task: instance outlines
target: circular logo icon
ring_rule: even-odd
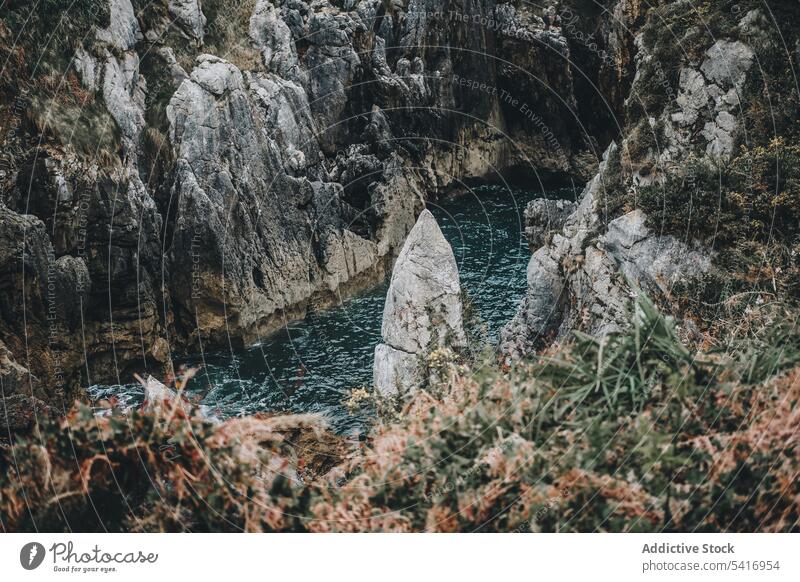
[[[44,559],[45,555],[45,549],[43,545],[37,542],[30,542],[23,546],[20,552],[20,562],[23,568],[27,570],[33,570],[40,566]]]

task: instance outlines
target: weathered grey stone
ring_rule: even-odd
[[[200,0],[169,0],[168,8],[169,13],[189,36],[202,43],[204,35],[204,28],[206,23],[206,19],[202,11],[200,4]]]
[[[96,35],[102,46],[94,47],[94,55],[81,48],[76,55],[75,66],[81,76],[84,87],[101,89],[106,108],[116,122],[122,134],[124,147],[130,166],[134,167],[137,157],[136,147],[145,124],[144,116],[145,100],[147,90],[145,78],[139,72],[140,58],[134,47],[144,38],[130,0],[110,0],[110,23],[108,28],[97,30]],[[114,50],[108,50],[102,43],[110,45]],[[102,69],[102,80],[99,78]]]
[[[396,262],[387,294],[381,331],[384,343],[378,346],[375,351],[374,382],[376,389],[384,395],[411,390],[419,384],[421,365],[419,359],[437,348],[459,348],[465,346],[465,335],[463,327],[461,293],[457,265],[452,250],[431,213],[425,209],[411,231]]]
[[[680,73],[679,85],[680,89],[676,101],[681,108],[681,112],[672,114],[672,119],[682,125],[691,126],[696,122],[700,111],[707,106],[710,97],[706,85],[703,75],[697,70],[690,68],[683,68]]]
[[[734,132],[737,125],[736,118],[731,114],[726,111],[720,111],[714,119],[706,123],[702,132],[708,143],[706,147],[706,153],[710,159],[717,161],[729,158],[733,151],[734,141]]]
[[[0,330],[17,361],[50,385],[55,352],[69,357],[60,363],[74,388],[85,371],[96,381],[130,377],[132,370],[166,360],[165,336],[179,352],[203,339],[236,343],[254,341],[291,318],[302,317],[310,304],[320,305],[381,279],[404,243],[427,196],[463,179],[483,178],[498,169],[531,167],[589,175],[583,125],[572,81],[572,39],[561,32],[552,11],[542,20],[537,7],[484,0],[466,0],[457,7],[465,19],[450,18],[439,0],[379,2],[375,0],[218,2],[214,23],[204,23],[202,0],[171,0],[148,7],[126,0],[110,0],[110,24],[80,39],[64,39],[79,48],[73,65],[86,90],[98,93],[76,136],[102,130],[110,136],[87,163],[48,139],[54,185],[32,193],[32,229],[11,228],[13,233],[26,232],[27,254],[21,269],[11,235],[0,234],[10,259],[0,261],[0,284],[16,291],[23,287],[38,314],[48,307],[39,286],[49,272],[67,288],[92,289],[88,296],[67,294],[76,305],[86,299],[85,346],[71,342],[77,331],[67,328],[51,350],[46,323],[29,319],[25,330],[13,314],[21,312],[10,291],[0,316]],[[30,174],[2,203],[19,202],[10,214],[23,215]],[[532,107],[529,116],[499,100],[503,88]],[[614,13],[620,22],[632,24],[638,19],[635,3]],[[465,90],[455,79],[484,80],[494,91]],[[628,32],[621,25],[614,56],[623,59]],[[473,17],[501,24],[497,30],[476,23]],[[30,357],[23,349],[25,337],[35,337]],[[603,37],[614,31],[601,22]],[[729,99],[722,89],[713,98]]]
[[[640,210],[634,210],[609,223],[607,232],[600,239],[601,244],[614,258],[622,271],[629,280],[650,291],[668,292],[676,282],[697,277],[708,271],[711,265],[711,256],[708,251],[697,248],[692,249],[672,236],[654,236],[646,226],[646,214]]]
[[[373,384],[380,394],[384,396],[389,396],[397,394],[405,394],[419,387],[424,379],[422,355],[414,353],[410,353],[395,349],[385,344],[379,344],[375,349],[373,375]]]
[[[620,330],[628,325],[627,306],[638,288],[651,293],[667,293],[675,283],[696,278],[711,268],[711,252],[699,247],[693,248],[671,236],[657,236],[646,227],[646,214],[640,210],[635,210],[611,221],[605,228],[599,218],[597,206],[606,176],[609,156],[616,154],[616,145],[612,144],[606,152],[597,175],[587,186],[576,209],[564,222],[560,233],[555,233],[549,242],[534,253],[528,265],[526,294],[515,317],[501,331],[500,351],[515,358],[529,355],[576,329],[598,335]]]
[[[176,392],[157,380],[153,376],[149,376],[142,384],[144,392],[144,406],[145,410],[159,412],[169,412],[176,402],[177,398]]]
[[[706,51],[706,58],[701,65],[700,69],[709,81],[723,87],[741,87],[747,71],[752,64],[754,57],[752,49],[741,41],[733,41],[721,39]]]
[[[749,44],[756,42],[769,42],[767,39],[771,24],[760,8],[756,8],[748,11],[740,21],[738,27],[744,37],[747,38]]]
[[[525,227],[525,234],[532,249],[537,249],[544,244],[549,234],[561,230],[567,219],[577,208],[577,203],[568,200],[539,198],[529,202],[524,211]]]
[[[59,302],[64,319],[70,326],[80,326],[81,310],[86,308],[92,284],[88,268],[84,259],[66,255],[56,259],[53,265],[53,279],[59,295]]]
[[[29,432],[36,424],[40,418],[49,417],[54,410],[47,403],[29,394],[19,393],[0,399],[0,435],[5,439],[9,434]]]
[[[542,247],[533,254],[527,268],[527,285],[526,296],[514,317],[501,331],[501,352],[518,357],[534,351],[540,341],[552,336],[562,321],[562,296],[565,291],[566,282],[562,274],[560,266],[550,253],[550,249]]]
[[[661,145],[662,151],[659,156],[660,163],[677,162],[686,157],[691,148],[692,127],[699,122],[703,123],[702,135],[706,141],[705,154],[709,160],[718,163],[729,159],[733,152],[733,147],[738,124],[736,116],[740,115],[740,96],[747,72],[752,65],[754,57],[753,50],[743,42],[720,39],[706,51],[704,59],[699,68],[685,67],[681,69],[679,90],[676,101],[682,110],[669,115],[665,112],[662,117],[665,127],[666,144]],[[752,36],[756,33],[752,28],[755,17],[742,21]]]
[[[295,81],[300,81],[305,78],[300,68],[297,51],[290,29],[281,17],[278,10],[270,0],[258,0],[256,4],[249,23],[249,35],[255,45],[260,49],[264,64],[268,71],[276,74],[285,79]]]
[[[565,221],[561,232],[553,235],[549,243],[534,253],[528,266],[527,277],[528,290],[515,317],[501,331],[500,351],[517,358],[529,354],[544,346],[548,342],[565,335],[572,329],[579,328],[596,333],[603,333],[617,328],[623,321],[627,292],[616,280],[613,260],[586,240],[599,229],[600,222],[596,207],[604,185],[609,157],[617,152],[617,145],[612,143],[605,153],[597,175],[587,185],[575,210]]]
[[[166,64],[169,72],[170,80],[175,87],[178,87],[189,76],[185,69],[179,64],[172,48],[165,46],[158,48],[156,51]]]
[[[396,348],[407,352],[422,353],[433,348],[432,342],[444,343],[454,346],[462,346],[464,342],[459,275],[452,249],[439,228],[432,214],[425,209],[410,233],[394,267],[385,305],[382,329],[382,335],[386,343]]]
[[[97,38],[102,41],[109,44],[122,51],[128,51],[134,48],[137,42],[143,38],[136,16],[130,0],[109,0],[110,10],[110,23],[108,28],[97,30]]]
[[[395,254],[410,225],[397,234],[385,224],[372,241],[346,227],[357,213],[344,199],[341,186],[329,181],[319,165],[323,158],[303,87],[277,76],[243,73],[232,64],[212,55],[202,55],[193,73],[177,90],[167,109],[177,162],[174,189],[178,211],[171,256],[177,265],[187,256],[195,256],[193,273],[184,272],[174,280],[175,299],[197,317],[187,324],[212,338],[226,328],[254,342],[313,300],[325,303],[346,285],[348,289],[379,279],[387,259]],[[406,212],[413,217],[414,198],[406,211],[402,201],[374,211],[385,223]],[[409,198],[408,187],[401,196]],[[389,235],[401,242],[388,241]]]
[[[351,40],[359,27],[364,28],[363,24],[348,12],[323,11],[312,13],[309,18],[307,40],[311,43],[304,57],[304,63],[309,71],[307,89],[311,110],[320,131],[319,139],[324,150],[333,151],[335,142],[346,139],[347,126],[338,122],[341,118],[347,104],[347,89],[353,82],[362,64],[358,53]]]
[[[121,130],[128,151],[133,151],[144,125],[144,106],[146,87],[144,79],[139,73],[139,56],[133,52],[128,52],[120,59],[114,56],[109,56],[105,63],[103,75],[103,97],[107,108]]]

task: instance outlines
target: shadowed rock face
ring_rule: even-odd
[[[384,342],[375,348],[374,383],[377,390],[384,395],[407,392],[417,387],[423,379],[424,367],[422,360],[431,351],[441,348],[459,348],[465,346],[465,335],[463,327],[461,292],[457,265],[450,245],[444,237],[434,217],[428,210],[424,210],[408,237],[395,265],[387,294],[382,323],[382,335]]]
[[[532,243],[537,247],[527,269],[528,290],[515,317],[501,332],[501,351],[517,357],[531,354],[576,328],[597,335],[619,330],[630,322],[627,304],[639,290],[667,299],[673,286],[698,280],[713,268],[714,252],[691,240],[679,240],[676,236],[660,234],[647,227],[647,215],[636,208],[637,188],[662,184],[668,175],[690,178],[693,164],[715,170],[733,156],[737,136],[743,133],[742,97],[749,80],[756,79],[755,53],[768,28],[759,9],[739,17],[734,38],[708,38],[699,63],[683,58],[674,89],[665,78],[660,60],[643,35],[636,36],[635,76],[628,103],[666,92],[669,98],[659,106],[632,115],[623,129],[620,146],[610,144],[595,176],[586,186],[576,207],[543,227],[552,214],[545,212],[553,202],[536,202],[526,211]],[[642,148],[643,136],[636,126],[660,129],[664,137]],[[628,202],[613,215],[604,216],[606,200],[614,198]],[[632,7],[634,3],[622,1],[616,7]],[[692,187],[686,185],[686,197],[690,200]],[[645,83],[647,79],[660,79],[659,83]],[[547,237],[538,234],[550,231]]]
[[[489,0],[396,2],[358,1],[112,0],[102,2],[105,16],[61,44],[74,54],[40,54],[49,44],[13,47],[10,74],[0,77],[0,119],[22,119],[14,77],[27,78],[49,67],[25,68],[27,63],[46,63],[68,81],[59,96],[27,94],[26,101],[48,104],[34,123],[15,122],[0,137],[0,152],[14,152],[0,177],[0,272],[0,345],[6,354],[0,363],[1,374],[46,400],[62,394],[70,401],[82,385],[108,381],[130,382],[133,371],[161,374],[173,356],[201,345],[251,342],[287,321],[384,278],[427,196],[468,178],[486,178],[507,168],[577,173],[586,170],[585,153],[593,149],[577,117],[571,50],[580,48],[533,5]],[[89,137],[87,146],[74,145],[79,133]]]
[[[25,220],[29,256],[20,262],[10,237],[0,270],[8,274],[7,288],[28,291],[28,303],[4,311],[0,327],[11,371],[30,370],[32,381],[60,386],[69,397],[77,386],[96,381],[130,379],[130,367],[157,371],[171,353],[194,344],[254,340],[289,318],[302,316],[310,303],[320,304],[381,279],[414,222],[425,195],[466,176],[477,177],[525,158],[554,170],[566,170],[579,135],[576,124],[559,124],[559,102],[546,87],[558,87],[568,107],[574,102],[565,42],[539,42],[559,35],[535,15],[506,7],[497,16],[516,41],[496,43],[497,29],[451,14],[480,15],[493,22],[496,6],[494,1],[383,3],[373,0],[339,3],[160,0],[150,3],[110,0],[106,20],[89,28],[67,70],[102,115],[81,127],[96,137],[104,127],[115,139],[106,159],[72,152],[68,139],[43,151],[26,151],[24,137],[39,143],[39,136],[15,132],[3,149],[19,151],[9,189],[3,188],[1,220],[11,228]],[[496,94],[462,87],[455,77],[504,87],[512,70],[495,68],[498,61],[516,67],[516,84],[528,65],[540,63],[525,85],[531,107],[542,107],[564,148],[554,157],[539,132],[524,128],[525,119],[515,119],[517,148],[500,138],[514,109],[501,112]],[[41,282],[79,282],[80,302],[67,292],[49,300]],[[65,313],[58,326],[46,324],[45,309]],[[55,109],[47,115],[68,127]],[[79,333],[83,345],[68,340]]]
[[[541,198],[530,201],[524,210],[525,228],[525,234],[533,251],[544,245],[549,235],[560,230],[568,218],[577,207],[577,203],[566,200],[553,200],[545,198]]]

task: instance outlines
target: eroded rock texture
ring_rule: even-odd
[[[665,293],[676,283],[698,277],[708,270],[711,264],[710,250],[690,246],[672,236],[658,236],[645,226],[645,214],[640,210],[634,210],[605,224],[601,219],[601,195],[607,175],[609,157],[618,154],[616,144],[611,144],[598,173],[587,186],[575,211],[566,218],[561,229],[533,254],[527,268],[527,293],[515,317],[501,332],[501,351],[515,357],[528,355],[577,328],[598,336],[621,329],[629,323],[628,305],[638,289],[652,293]]]
[[[384,278],[427,197],[470,178],[490,178],[507,169],[532,177],[538,171],[588,173],[594,144],[580,121],[597,116],[579,111],[571,49],[584,50],[564,35],[555,19],[524,2],[497,3],[493,0],[384,2],[377,0],[347,1],[108,0],[97,3],[97,11],[74,12],[62,42],[52,46],[40,42],[57,15],[24,11],[23,3],[12,3],[9,24],[26,26],[30,34],[13,47],[5,28],[0,35],[12,58],[0,85],[3,116],[12,131],[3,131],[4,158],[0,215],[3,227],[0,269],[4,288],[0,332],[6,355],[0,363],[8,386],[55,398],[62,393],[70,400],[80,386],[103,381],[130,381],[133,370],[158,376],[175,354],[202,345],[247,343],[304,314],[310,305],[324,305]],[[27,91],[13,82],[57,72]]]
[[[700,60],[664,52],[666,40],[653,33],[658,23],[649,23],[650,37],[640,33],[635,36],[635,52],[630,64],[635,72],[631,91],[626,100],[629,118],[622,132],[621,146],[610,145],[596,175],[585,188],[576,207],[565,219],[563,203],[543,200],[532,204],[526,211],[527,234],[536,249],[527,268],[528,290],[516,315],[502,331],[501,351],[516,358],[534,353],[576,329],[599,335],[618,330],[629,323],[628,305],[639,289],[659,298],[667,298],[675,285],[695,282],[713,267],[714,252],[696,241],[656,232],[648,223],[647,214],[636,206],[640,188],[658,188],[668,176],[685,178],[687,205],[693,193],[691,172],[714,172],[732,158],[736,142],[742,144],[743,94],[753,67],[756,46],[766,41],[763,16],[756,10],[737,16],[729,38],[692,39],[691,47]],[[681,64],[674,80],[665,68],[666,57]],[[616,8],[632,9],[634,3],[620,2]],[[665,214],[674,211],[664,206]]]
[[[451,246],[444,237],[434,217],[428,210],[424,210],[411,231],[395,264],[386,298],[381,329],[383,343],[375,347],[374,374],[374,386],[382,395],[403,394],[418,387],[424,380],[424,358],[434,350],[442,348],[455,349],[463,348],[466,340],[463,325],[461,291],[457,265]]]
[[[553,233],[560,231],[563,227],[568,217],[575,211],[577,204],[569,200],[540,198],[532,201],[527,205],[524,212],[525,228],[525,235],[534,251],[543,245]]]
[[[702,48],[699,59],[680,58],[680,81],[674,105],[625,119],[645,90],[630,91],[659,61],[639,32],[649,9],[637,0],[620,0],[609,7],[569,1],[548,8],[521,1],[469,0],[354,1],[253,0],[111,0],[94,3],[99,10],[76,12],[59,43],[41,43],[56,16],[13,1],[3,16],[0,40],[9,55],[0,84],[2,143],[0,270],[3,288],[0,334],[7,355],[0,362],[5,379],[27,374],[25,390],[45,397],[74,396],[78,387],[100,381],[129,381],[134,370],[159,374],[176,353],[203,346],[247,343],[306,312],[309,306],[325,304],[384,278],[427,198],[469,179],[493,179],[502,171],[537,184],[539,173],[592,176],[606,144],[617,138],[626,157],[633,122],[644,121],[662,129],[668,145],[631,164],[642,184],[659,179],[658,163],[681,165],[692,150],[724,162],[741,130],[736,123],[737,94],[754,65],[750,39],[758,38],[763,14],[743,15],[739,32]],[[593,185],[558,236],[560,219],[544,228],[546,246],[535,254],[528,278],[542,295],[528,298],[522,343],[586,317],[612,322],[624,292],[613,291],[617,263],[590,201]],[[666,245],[646,243],[651,235],[616,254],[656,257]],[[28,32],[15,43],[11,27],[23,24]],[[589,296],[607,297],[607,304],[596,308]],[[581,233],[581,228],[597,229],[595,239]],[[573,288],[569,305],[562,291]]]

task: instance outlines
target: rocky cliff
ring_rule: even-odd
[[[204,0],[54,0],[44,3],[6,2],[0,23],[0,122],[3,126],[0,194],[0,376],[6,396],[25,392],[54,403],[93,381],[128,381],[133,370],[160,372],[176,354],[201,347],[250,343],[314,306],[328,304],[385,276],[427,198],[476,180],[524,179],[529,188],[556,174],[592,178],[604,151],[608,159],[571,217],[541,218],[548,234],[528,269],[532,292],[505,337],[508,351],[523,353],[577,325],[596,332],[620,321],[619,307],[630,293],[620,274],[664,291],[685,283],[686,269],[703,273],[715,254],[706,231],[680,235],[676,219],[711,205],[714,168],[733,164],[735,177],[766,160],[773,137],[791,138],[797,111],[790,85],[798,38],[789,24],[796,9],[781,3],[769,12],[748,1],[737,4],[665,2],[652,6],[629,0],[589,3],[573,0],[539,6],[520,1],[470,0]],[[724,209],[762,239],[770,217],[742,195]],[[685,172],[699,157],[707,169],[690,174],[704,203],[686,209]],[[767,197],[771,182],[754,181],[755,188],[733,183],[731,191]],[[680,204],[681,212],[663,213],[666,204]],[[711,210],[691,225],[710,223]],[[744,260],[723,254],[725,264]]]
[[[520,2],[407,0],[317,1],[135,0],[56,1],[43,4],[7,3],[0,26],[4,65],[0,87],[3,138],[0,270],[3,283],[0,314],[4,391],[33,393],[50,400],[97,381],[128,381],[132,370],[159,372],[176,353],[209,345],[248,343],[304,313],[310,305],[324,305],[384,277],[426,198],[471,179],[499,179],[505,170],[530,179],[559,173],[590,174],[594,150],[609,139],[609,129],[580,99],[597,79],[578,74],[570,50],[586,53],[584,44],[564,34],[557,13]],[[596,58],[595,75],[614,76],[617,68]],[[572,34],[590,25],[584,20],[571,26]]]
[[[533,353],[577,329],[600,335],[619,329],[630,322],[629,301],[641,289],[689,319],[692,328],[711,329],[732,298],[746,296],[740,314],[724,313],[725,317],[742,317],[763,292],[781,302],[797,296],[796,219],[800,172],[796,157],[798,93],[793,73],[797,58],[798,34],[787,22],[798,15],[798,7],[780,6],[776,14],[750,3],[728,6],[718,2],[696,7],[685,1],[654,5],[630,31],[636,48],[630,67],[635,71],[618,145],[610,145],[595,177],[586,186],[575,209],[567,216],[551,202],[532,204],[525,213],[532,243],[537,247],[527,268],[528,291],[514,320],[503,331],[502,351],[514,357]],[[636,13],[635,2],[619,2],[614,13]],[[775,90],[780,84],[786,91],[776,99]],[[715,23],[705,30],[697,23]]]
[[[603,225],[599,210],[610,157],[618,155],[617,145],[611,145],[598,173],[587,186],[577,207],[552,234],[548,242],[535,251],[527,267],[527,293],[516,316],[503,330],[501,351],[516,357],[528,355],[577,329],[598,335],[621,330],[628,323],[630,301],[640,289],[663,296],[678,282],[699,277],[708,270],[711,262],[710,250],[702,248],[695,248],[671,236],[661,236],[647,228],[645,214],[637,209]]]

